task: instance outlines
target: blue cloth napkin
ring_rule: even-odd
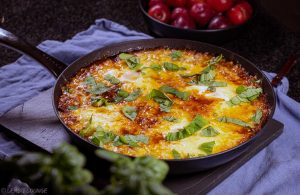
[[[212,194],[299,194],[300,190],[300,186],[298,183],[300,179],[300,104],[286,95],[289,87],[288,80],[285,78],[279,87],[275,89],[277,97],[277,106],[274,118],[282,122],[285,126],[283,134],[276,140],[253,158],[209,193]],[[51,87],[54,83],[53,77],[36,62],[26,57],[22,57],[14,63],[0,68],[0,115],[36,95],[40,92]],[[146,39],[151,37],[142,33],[132,31],[123,26],[108,20],[100,19],[86,31],[79,33],[70,40],[64,42],[52,41],[46,41],[37,46],[41,49],[66,63],[71,63],[79,57],[97,48],[114,43],[130,40],[139,39]],[[11,146],[6,143],[1,143],[0,139],[0,150],[5,153],[7,149],[9,154],[18,149]],[[270,79],[275,75],[271,73],[265,73]],[[6,144],[4,149],[2,144]]]

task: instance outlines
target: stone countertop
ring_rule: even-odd
[[[98,18],[106,18],[122,24],[132,29],[146,33],[149,33],[141,13],[138,6],[137,0],[42,0],[44,1],[36,0],[0,0],[0,26],[24,38],[29,42],[36,45],[45,40],[50,39],[63,41],[70,38],[77,33],[86,29]],[[222,46],[235,52],[247,58],[263,70],[276,72],[279,68],[287,59],[290,54],[294,54],[300,57],[300,33],[292,32],[269,15],[264,9],[260,7],[257,15],[250,27],[249,30],[234,40],[223,45]],[[288,76],[290,83],[290,88],[289,95],[293,98],[300,102],[300,59]],[[16,60],[20,55],[13,51],[0,47],[0,66],[10,63]]]

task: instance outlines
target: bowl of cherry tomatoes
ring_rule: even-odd
[[[188,39],[196,40],[213,43],[222,43],[230,40],[236,38],[236,36],[246,29],[256,14],[256,4],[255,0],[139,0],[140,8],[151,31],[159,37],[164,37]]]

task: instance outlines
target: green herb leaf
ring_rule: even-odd
[[[91,98],[92,106],[96,107],[107,106],[109,104],[107,99],[100,97],[93,97]]]
[[[148,96],[149,99],[152,99],[160,105],[160,110],[164,112],[169,112],[171,108],[171,107],[173,104],[173,102],[169,97],[159,90],[155,89],[153,89]]]
[[[93,86],[97,84],[94,77],[92,76],[87,76],[85,79],[84,83],[83,81],[84,85],[89,86]]]
[[[165,120],[171,122],[176,122],[179,120],[173,116],[163,116],[165,117],[161,117]]]
[[[236,92],[237,94],[241,94],[243,92],[247,90],[247,87],[243,85],[241,85],[236,88]]]
[[[136,89],[138,90],[135,90],[125,98],[123,99],[128,102],[136,100],[141,94],[141,89]]]
[[[98,95],[108,91],[110,89],[102,83],[99,83],[95,85],[91,88],[87,90],[86,91],[90,93]]]
[[[172,152],[172,156],[173,154],[174,159],[181,159],[181,155],[180,154],[177,150],[173,149]]]
[[[94,130],[92,126],[93,116],[94,115],[91,115],[87,125],[82,129],[80,130],[79,135],[83,137],[85,137],[92,133],[93,129]]]
[[[172,51],[170,55],[170,57],[173,59],[171,60],[176,60],[180,58],[182,56],[182,52],[180,51],[174,50],[176,51]]]
[[[249,124],[239,119],[227,117],[225,116],[218,118],[217,120],[221,122],[228,123],[230,123],[238,125],[243,127],[247,127],[247,128],[251,127]]]
[[[223,56],[221,53],[219,56],[211,58],[207,63],[208,66],[210,66],[214,65],[218,63],[222,60]]]
[[[254,115],[251,119],[253,122],[257,124],[261,122],[260,121],[262,117],[263,113],[262,114],[262,110],[258,109]]]
[[[147,144],[149,143],[149,138],[145,135],[142,134],[138,135],[134,135],[126,134],[128,135],[120,136],[116,136],[113,142],[114,145],[117,146],[124,145],[128,145],[132,147],[137,147],[139,146],[138,143],[142,143]]]
[[[162,91],[163,91],[163,92],[172,94],[185,101],[186,100],[189,98],[189,92],[183,92],[179,91],[176,89],[172,87],[165,85],[163,85],[163,86],[158,89]]]
[[[226,82],[214,81],[204,81],[199,83],[201,83],[201,84],[211,87],[226,87],[227,85],[227,83]]]
[[[168,62],[165,62],[163,65],[165,69],[165,70],[170,71],[176,72],[177,71],[182,70],[186,70],[186,68],[178,66],[178,65]]]
[[[212,153],[214,145],[215,145],[215,141],[210,141],[212,142],[208,142],[202,143],[199,147],[199,149],[206,153],[207,155]]]
[[[138,57],[130,54],[123,53],[122,52],[119,56],[120,59],[125,60],[126,63],[130,69],[137,69],[141,66],[140,61]]]
[[[98,146],[102,147],[102,146],[111,142],[115,139],[116,135],[111,132],[109,132],[102,130],[98,130],[101,129],[97,127],[97,129],[93,135],[92,135],[90,139],[92,142],[93,143]]]
[[[129,93],[126,91],[122,89],[119,89],[117,93],[117,95],[114,99],[115,102],[117,103],[121,101],[125,98],[129,96]]]
[[[104,76],[104,79],[110,82],[111,84],[116,85],[120,83],[120,82],[121,81],[112,75],[108,74]]]
[[[68,106],[68,110],[77,110],[79,108],[76,106]]]
[[[201,130],[200,135],[204,136],[205,137],[213,137],[218,135],[219,133],[217,130],[210,126],[207,127]]]
[[[168,141],[174,141],[178,140],[183,139],[192,135],[208,124],[208,121],[201,116],[199,115],[197,115],[190,124],[185,127],[182,129],[176,132],[172,132],[167,134],[165,138]]]
[[[149,68],[155,71],[161,71],[162,70],[162,66],[157,64],[153,64],[148,67],[144,67],[141,69],[148,69]]]
[[[237,105],[241,103],[242,102],[249,102],[254,100],[257,99],[262,92],[262,89],[260,88],[247,87],[243,86],[238,86],[240,87],[237,87],[236,91],[238,94],[239,95],[235,96],[229,100],[228,104],[231,105]]]
[[[134,121],[134,119],[135,119],[137,115],[137,111],[136,107],[128,106],[126,106],[122,108],[122,111],[125,116],[131,120]]]

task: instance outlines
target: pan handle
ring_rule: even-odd
[[[51,72],[54,77],[58,77],[67,66],[67,65],[53,57],[49,55],[37,48],[23,40],[16,36],[12,33],[0,28],[0,45],[3,45],[19,52],[29,56],[44,66],[47,70]]]

